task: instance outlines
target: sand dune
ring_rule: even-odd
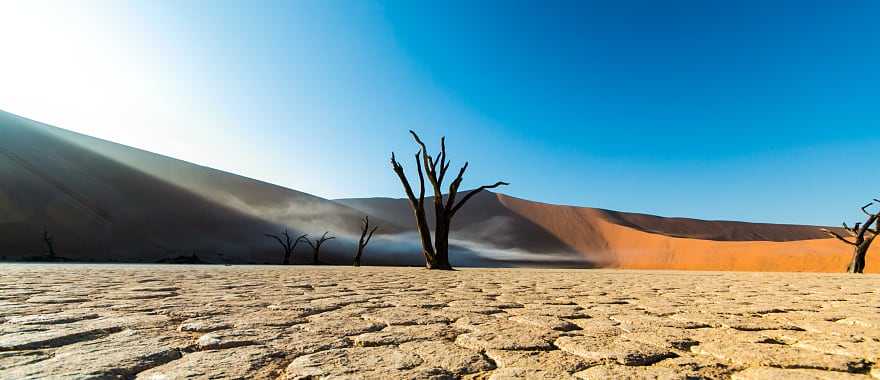
[[[760,271],[795,271],[840,272],[845,270],[851,254],[850,247],[829,238],[810,239],[811,236],[821,236],[818,227],[757,224],[734,222],[709,222],[687,219],[689,226],[677,227],[679,231],[686,230],[701,231],[710,228],[723,228],[730,223],[736,226],[730,229],[742,231],[740,235],[729,235],[729,240],[709,240],[645,232],[641,229],[659,230],[671,222],[658,217],[644,218],[657,223],[643,223],[640,229],[615,223],[619,218],[609,218],[607,211],[590,208],[550,205],[527,201],[499,194],[500,201],[515,212],[543,227],[587,257],[603,266],[623,268],[640,268]],[[875,248],[868,259],[867,272],[880,272],[880,256]],[[745,239],[752,236],[773,237],[776,241]],[[698,226],[702,223],[709,223],[710,227]],[[563,221],[579,221],[573,223]]]
[[[320,234],[327,229],[341,237],[325,246],[323,260],[332,263],[349,263],[362,215],[368,215],[382,228],[364,257],[367,264],[419,265],[423,264],[407,200],[387,198],[344,199],[335,201],[60,129],[0,111],[0,258],[13,259],[43,254],[42,232],[45,227],[56,239],[59,255],[80,260],[148,262],[196,253],[204,261],[219,263],[279,263],[279,248],[262,234],[289,227],[292,233]],[[453,221],[452,260],[453,265],[504,266],[553,266],[769,271],[842,271],[849,259],[849,247],[824,236],[817,227],[671,218],[582,207],[545,204],[487,192],[474,197]],[[876,250],[869,255],[867,272],[880,272]],[[309,260],[308,247],[301,246],[294,257],[295,263]]]
[[[697,220],[685,218],[671,218],[582,207],[555,205],[530,201],[495,193],[487,192],[476,197],[463,209],[453,225],[453,237],[487,236],[487,220],[506,219],[506,226],[521,226],[525,228],[509,228],[505,234],[495,235],[484,240],[499,246],[520,247],[519,242],[528,241],[540,250],[580,255],[585,261],[585,265],[616,268],[762,271],[796,271],[839,272],[844,271],[851,252],[849,247],[833,239],[829,239],[815,226]],[[405,199],[363,198],[337,200],[347,205],[374,213],[401,225],[412,218]],[[875,248],[868,258],[867,272],[880,272],[880,255]]]
[[[0,252],[0,256],[11,258],[41,254],[44,249],[40,234],[45,226],[55,238],[59,254],[70,258],[121,261],[151,261],[196,252],[200,258],[212,262],[257,263],[278,263],[278,247],[262,234],[280,230],[282,225],[289,226],[293,233],[320,233],[328,229],[337,234],[356,234],[359,230],[361,212],[319,197],[63,130],[0,112]],[[327,243],[325,253],[328,260],[337,257],[347,263],[351,248],[351,242],[341,239]],[[385,232],[396,232],[398,227],[386,221]],[[308,251],[303,245],[299,259],[305,262]]]

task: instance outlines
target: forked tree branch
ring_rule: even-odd
[[[362,220],[362,234],[359,241],[360,247],[364,247],[368,244],[372,237],[375,232],[379,227],[375,226],[370,230],[369,216],[365,216]]]
[[[321,245],[325,242],[331,240],[336,239],[336,237],[332,236],[327,238],[327,234],[330,232],[328,231],[321,236],[321,238],[317,238],[314,243],[310,240],[307,239],[306,242],[313,248],[320,248]]]
[[[469,200],[475,195],[485,190],[499,187],[500,186],[505,186],[510,184],[506,182],[500,181],[492,185],[485,185],[473,190],[463,197],[456,205],[452,210],[452,214],[454,214]]]
[[[392,152],[391,158],[391,162],[394,172],[396,173],[405,189],[405,192],[411,203],[414,208],[420,205],[419,201],[417,200],[404,171],[403,167],[396,160],[395,154]]]
[[[872,214],[866,210],[869,207],[873,205],[873,202],[870,202],[862,207],[861,206],[861,211],[868,216],[871,216],[875,214]]]
[[[364,241],[363,245],[366,246],[370,241],[376,231],[378,230],[379,226],[374,226],[370,231],[367,237]]]
[[[466,161],[464,165],[460,168],[459,172],[454,180],[450,184],[448,197],[445,209],[450,211],[450,212],[454,213],[453,208],[456,199],[457,193],[463,179],[463,176],[468,168],[469,162]]]
[[[846,239],[842,236],[830,230],[824,228],[820,230],[848,244],[853,245],[857,245],[857,244]]]
[[[441,185],[444,180],[445,176],[451,162],[446,160],[446,156],[445,135],[441,139],[441,151],[439,155],[437,160],[440,164],[440,171],[438,181]]]

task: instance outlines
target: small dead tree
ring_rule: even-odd
[[[42,236],[43,241],[46,246],[47,250],[46,254],[47,254],[49,258],[54,259],[56,256],[54,245],[54,238],[49,234],[48,230],[44,226],[43,234],[43,238]]]
[[[847,272],[852,273],[863,273],[866,263],[866,256],[873,240],[877,237],[880,224],[877,219],[880,218],[880,210],[876,213],[872,213],[866,210],[876,202],[880,203],[880,200],[874,198],[874,202],[869,203],[860,209],[866,216],[866,221],[863,223],[857,223],[851,228],[845,223],[843,223],[843,228],[853,240],[852,241],[828,229],[821,230],[841,241],[853,246],[854,250],[853,256],[847,268]],[[878,227],[872,228],[870,227],[876,223]]]
[[[312,247],[313,251],[313,257],[312,264],[316,265],[320,264],[319,257],[321,247],[323,243],[336,238],[332,236],[328,237],[329,231],[326,231],[320,238],[316,238],[314,242],[307,238],[305,239],[306,243]]]
[[[271,238],[275,240],[282,246],[284,253],[282,265],[289,265],[291,257],[297,245],[302,241],[307,240],[307,234],[301,235],[295,239],[292,239],[287,229],[285,229],[281,236],[276,235],[272,234],[264,234],[264,236]]]
[[[392,151],[391,160],[392,168],[399,178],[410,201],[416,221],[426,262],[426,268],[452,270],[448,256],[448,242],[451,221],[454,216],[473,196],[486,189],[490,189],[509,184],[499,181],[494,184],[481,186],[471,191],[456,203],[458,190],[468,166],[468,161],[462,166],[454,180],[450,183],[446,200],[443,199],[442,186],[451,162],[447,159],[445,143],[445,136],[440,139],[440,152],[436,159],[430,155],[425,145],[416,133],[410,129],[410,133],[420,148],[415,155],[416,166],[419,179],[419,194],[416,196],[406,176],[405,172]],[[432,243],[431,230],[428,225],[424,204],[425,184],[426,175],[433,189],[433,203],[435,218],[434,238]]]
[[[362,233],[359,240],[356,254],[354,258],[354,266],[359,267],[361,263],[361,258],[364,250],[367,245],[371,239],[373,235],[379,227],[375,226],[370,230],[369,217],[365,215],[362,221]]]

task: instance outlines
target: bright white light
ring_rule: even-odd
[[[125,116],[145,102],[145,94],[150,91],[149,78],[137,74],[143,70],[132,54],[120,50],[119,45],[112,40],[114,33],[102,19],[100,9],[89,9],[66,2],[0,2],[0,45],[4,51],[0,66],[0,109],[89,134],[108,137],[117,136]]]
[[[182,159],[248,175],[247,167],[259,167],[259,163],[251,162],[251,153],[221,114],[222,109],[202,95],[207,90],[200,88],[194,74],[203,71],[193,57],[199,55],[180,43],[188,37],[171,29],[173,21],[159,11],[146,14],[147,2],[135,9],[122,2],[0,1],[0,109],[63,128]],[[237,155],[229,155],[230,147],[236,147]]]

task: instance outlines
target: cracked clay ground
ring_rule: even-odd
[[[155,266],[151,265],[0,265],[0,379],[73,378],[186,379],[190,378],[379,379],[618,379],[738,378],[743,379],[880,379],[880,276],[862,275],[666,272],[593,270],[469,269],[446,273],[413,268]]]

